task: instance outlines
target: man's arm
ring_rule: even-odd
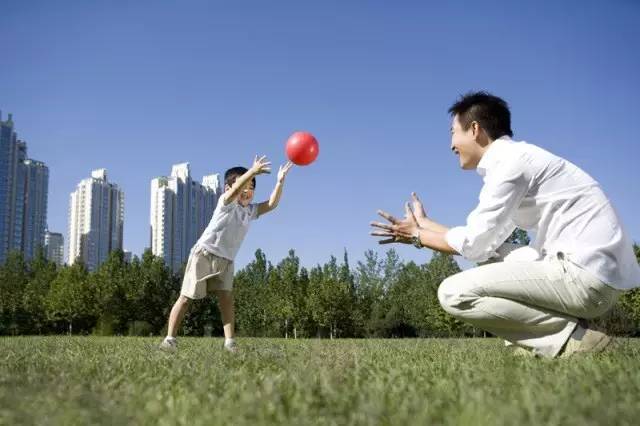
[[[422,228],[430,230],[435,232],[447,234],[446,233],[449,229],[445,226],[440,224],[427,217],[424,207],[421,201],[415,192],[412,192],[411,196],[412,198],[412,210],[418,224]]]
[[[397,242],[411,244],[414,236],[418,237],[421,245],[430,249],[450,254],[459,254],[455,249],[450,246],[446,240],[446,234],[449,228],[432,221],[422,223],[429,225],[429,228],[419,226],[416,216],[408,203],[405,206],[405,220],[400,220],[387,213],[379,210],[378,214],[390,222],[390,224],[386,224],[372,221],[371,225],[379,229],[372,232],[371,235],[389,237],[389,238],[379,241],[380,244],[385,244]]]
[[[256,156],[252,166],[248,171],[238,178],[235,181],[229,190],[224,193],[222,199],[225,206],[233,202],[240,194],[245,185],[253,179],[257,174],[270,173],[270,167],[271,163],[267,159],[265,155],[260,157]]]
[[[292,167],[294,163],[288,162],[279,168],[277,180],[276,184],[268,201],[262,202],[258,204],[258,216],[265,214],[275,209],[277,206],[281,197],[285,178],[289,171]]]

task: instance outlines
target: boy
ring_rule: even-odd
[[[222,317],[225,339],[223,349],[235,353],[237,349],[234,339],[234,303],[232,291],[234,272],[233,261],[248,230],[250,221],[275,209],[279,202],[285,177],[293,165],[290,161],[280,166],[275,187],[268,201],[256,204],[252,203],[256,182],[255,176],[265,173],[270,173],[270,164],[265,156],[255,157],[252,168],[234,167],[225,172],[224,193],[220,199],[209,224],[192,249],[186,267],[180,296],[173,306],[169,318],[167,336],[160,345],[160,349],[169,352],[175,352],[177,348],[176,334],[191,299],[202,299],[209,293],[214,292],[217,296]]]

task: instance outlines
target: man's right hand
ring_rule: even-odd
[[[267,174],[271,172],[271,162],[268,161],[267,157],[263,155],[259,157],[256,155],[254,159],[253,164],[251,170],[254,175],[263,174]]]

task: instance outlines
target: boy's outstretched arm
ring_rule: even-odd
[[[260,157],[256,156],[252,166],[248,171],[238,178],[235,181],[229,190],[224,192],[222,200],[225,206],[234,201],[240,194],[245,186],[254,176],[265,173],[269,173],[272,172],[270,168],[271,164],[264,155]]]
[[[283,165],[279,168],[277,180],[276,184],[268,201],[262,202],[258,204],[258,214],[259,216],[269,212],[275,209],[278,204],[280,199],[285,178],[289,171],[294,164],[289,161]]]

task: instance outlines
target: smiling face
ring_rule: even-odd
[[[484,153],[485,149],[479,141],[481,130],[477,122],[472,122],[467,130],[464,130],[460,123],[457,114],[453,117],[451,129],[451,149],[459,158],[460,167],[465,170],[469,170],[476,169],[478,164]]]
[[[238,202],[241,206],[246,207],[253,201],[255,190],[254,184],[250,181],[242,188],[240,193],[237,199]],[[231,186],[225,184],[225,192],[229,190]]]

